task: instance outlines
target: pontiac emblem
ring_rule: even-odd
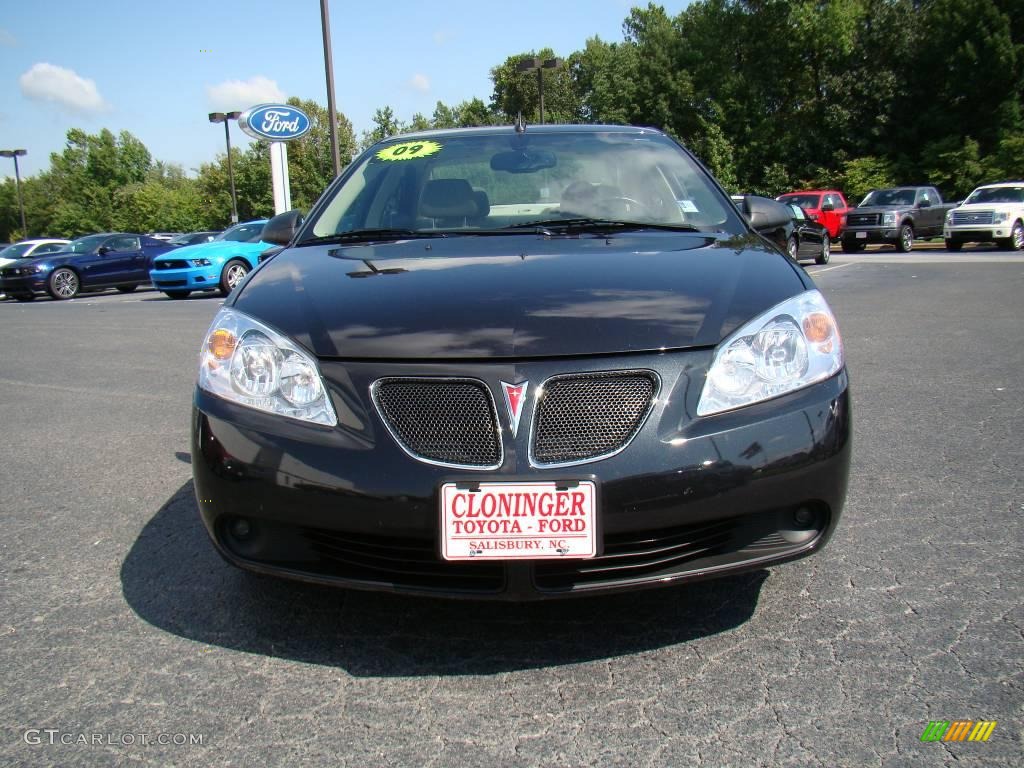
[[[509,416],[510,426],[513,437],[516,436],[525,400],[529,382],[525,381],[518,384],[510,384],[502,381],[500,382]]]

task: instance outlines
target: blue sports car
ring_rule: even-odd
[[[149,274],[153,285],[172,299],[184,299],[193,291],[219,290],[222,295],[227,295],[256,266],[261,252],[272,245],[260,240],[266,219],[239,224],[228,229],[219,235],[211,242],[182,247],[155,259]]]

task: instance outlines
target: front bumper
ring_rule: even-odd
[[[0,278],[0,292],[12,296],[45,292],[49,272],[45,272],[27,276],[8,277]]]
[[[975,242],[993,242],[1011,237],[1013,222],[1002,225],[995,225],[991,227],[953,227],[946,224],[943,234],[945,239],[960,243]]]
[[[220,265],[214,264],[210,266],[172,269],[150,269],[150,280],[156,289],[163,291],[187,290],[191,291],[214,290],[219,287],[220,275]]]
[[[253,411],[197,390],[193,409],[192,448],[195,490],[202,519],[218,551],[233,564],[256,571],[348,587],[476,598],[529,599],[639,589],[763,567],[812,554],[826,543],[839,521],[846,490],[852,446],[847,371],[805,390],[736,411],[698,419],[693,416],[711,351],[588,361],[545,361],[526,364],[408,365],[320,363],[340,421],[336,428],[325,428]],[[517,439],[504,432],[504,461],[498,470],[486,473],[433,466],[409,457],[394,441],[369,400],[369,383],[384,376],[453,375],[480,377],[497,391],[497,381],[541,381],[570,367],[579,371],[651,367],[663,382],[656,404],[632,444],[616,456],[573,467],[537,468],[527,458],[529,403]],[[598,557],[585,560],[452,562],[441,559],[439,489],[442,481],[592,479],[598,484]],[[232,523],[244,519],[250,533],[239,539]],[[793,519],[798,509],[813,520],[800,526]]]
[[[842,231],[841,238],[844,242],[849,242],[867,244],[887,243],[892,244],[898,242],[900,235],[899,228],[879,227],[877,228],[859,228],[851,229],[847,228]]]

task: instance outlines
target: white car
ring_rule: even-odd
[[[947,213],[944,228],[945,243],[948,250],[959,251],[965,242],[993,242],[1003,249],[1024,251],[1024,181],[1013,181],[980,186],[962,204]]]
[[[20,259],[33,258],[61,251],[70,242],[69,240],[44,238],[45,239],[29,239],[9,246],[0,250],[0,268]]]

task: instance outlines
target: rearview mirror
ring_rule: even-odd
[[[276,245],[287,246],[300,228],[304,218],[302,212],[298,210],[292,210],[273,217],[267,222],[260,237],[262,241]]]
[[[540,150],[514,150],[495,154],[491,159],[490,164],[491,170],[513,173],[532,173],[544,169],[554,168],[557,164],[557,159],[552,152]]]

